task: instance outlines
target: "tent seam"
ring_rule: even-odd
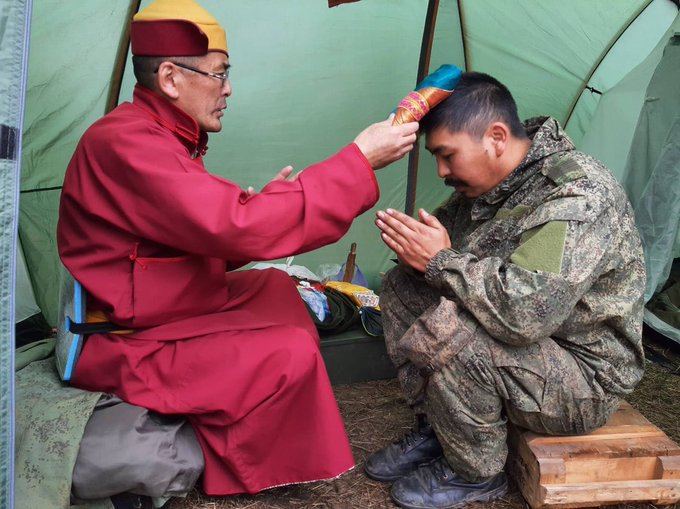
[[[565,119],[562,123],[566,128],[572,116],[581,97],[585,91],[590,81],[613,48],[630,27],[648,7],[652,4],[654,0],[646,0],[646,4],[640,7],[636,13],[632,16],[625,25],[611,40],[600,55],[581,84],[570,105]]]

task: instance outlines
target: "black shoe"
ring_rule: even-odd
[[[443,457],[427,465],[421,467],[412,473],[395,482],[391,490],[392,499],[400,506],[407,509],[451,509],[461,507],[472,502],[489,502],[505,495],[509,489],[506,475],[503,471],[481,483],[470,483],[453,472],[446,460]]]
[[[122,493],[111,497],[111,500],[115,509],[154,509],[154,506],[150,497],[128,493]]]
[[[430,425],[421,419],[415,429],[410,432],[401,439],[378,451],[369,456],[365,464],[365,472],[370,478],[384,482],[392,482],[408,474],[420,466],[442,456],[442,449]]]

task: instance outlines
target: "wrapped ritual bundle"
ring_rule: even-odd
[[[461,77],[462,72],[456,65],[443,65],[429,75],[417,85],[415,90],[409,93],[398,105],[395,111],[395,116],[393,120],[393,125],[401,124],[416,121],[420,121],[430,110],[453,93],[454,89]]]

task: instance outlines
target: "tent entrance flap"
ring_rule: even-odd
[[[16,0],[0,3],[0,59],[2,70],[0,74],[0,125],[4,126],[0,140],[0,239],[0,507],[12,509],[14,505],[15,389],[14,381],[15,319],[15,288],[20,169],[25,93],[28,62],[29,25],[31,17],[31,0]]]
[[[640,173],[649,175],[633,205],[636,211],[636,220],[645,250],[647,277],[646,300],[652,299],[648,306],[647,323],[658,331],[680,343],[680,308],[680,301],[676,285],[680,283],[670,276],[674,259],[680,257],[680,184],[680,96],[677,91],[680,80],[680,32],[676,32],[668,41],[661,59],[649,83],[627,163],[626,174],[640,178]],[[656,315],[654,320],[649,313]]]

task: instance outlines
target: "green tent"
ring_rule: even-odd
[[[244,1],[200,0],[227,28],[233,73],[233,90],[222,132],[211,137],[206,167],[245,186],[262,187],[277,170],[290,163],[298,170],[335,152],[368,124],[383,118],[415,83],[418,71],[426,72],[430,45],[429,69],[446,62],[494,75],[507,85],[518,101],[521,117],[550,114],[564,125],[578,147],[603,160],[623,182],[638,213],[638,222],[644,237],[650,277],[648,298],[667,283],[673,259],[680,256],[678,225],[680,214],[680,98],[677,85],[680,81],[680,23],[677,0],[456,0],[366,0],[330,8],[327,0]],[[134,80],[127,51],[128,18],[141,6],[139,0],[4,0],[0,2],[0,114],[2,153],[0,160],[0,326],[3,334],[0,348],[0,507],[11,506],[14,326],[16,305],[36,312],[38,305],[51,325],[56,322],[60,266],[56,253],[55,230],[60,189],[67,164],[81,133],[113,104],[130,99]],[[383,195],[377,207],[404,209],[407,195],[415,206],[432,209],[450,192],[438,180],[431,157],[423,152],[410,163],[401,161],[377,173]],[[377,238],[370,212],[358,219],[343,241],[295,259],[314,271],[321,263],[342,263],[352,242],[359,243],[357,262],[375,288],[381,272],[390,267],[390,253]],[[650,314],[648,322],[680,342],[680,331]],[[14,253],[24,253],[27,271],[21,271]]]

